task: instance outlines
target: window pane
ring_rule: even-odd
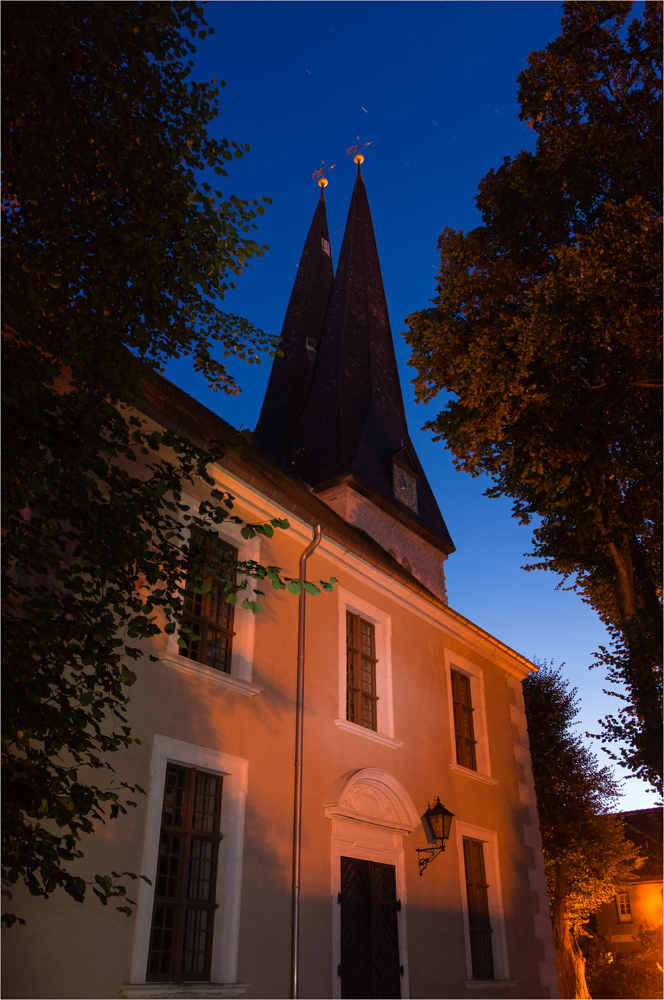
[[[203,773],[196,773],[193,813],[193,829],[209,833],[216,832],[215,825],[218,802],[219,779],[211,775]]]
[[[629,922],[632,920],[629,893],[621,893],[616,896],[618,907],[619,921],[624,922]]]
[[[213,896],[213,888],[212,884],[214,845],[211,841],[192,839],[190,849],[187,897],[190,900],[209,902]]]
[[[219,584],[213,583],[210,595],[209,619],[213,624],[225,629],[230,629],[231,625],[231,616],[232,606],[227,603],[223,586]]]
[[[376,686],[375,631],[374,625],[347,611],[346,617],[347,666],[346,718],[350,721],[376,731]]]
[[[229,636],[223,633],[213,631],[210,627],[208,629],[206,648],[206,663],[207,665],[224,672],[229,672],[230,662],[231,640]]]
[[[374,665],[372,661],[362,659],[361,684],[363,692],[367,694],[374,694]]]
[[[187,777],[187,773],[185,769],[169,766],[167,770],[166,789],[165,791],[163,821],[164,826],[181,827],[183,822],[183,808]]]
[[[182,974],[187,976],[192,975],[202,976],[206,970],[209,932],[211,915],[210,910],[185,910],[184,939],[181,968]]]
[[[374,657],[374,626],[366,621],[361,620],[361,650],[363,655],[369,657]]]
[[[183,636],[186,646],[182,653],[188,658],[198,661],[199,657],[200,642],[198,638],[194,639],[188,636]],[[190,627],[199,635],[202,627],[196,625],[196,623],[190,623]]]
[[[346,698],[346,717],[348,721],[354,722],[356,721],[355,714],[355,692],[348,688]]]
[[[494,971],[491,937],[492,933],[488,900],[488,887],[486,879],[483,842],[464,838],[463,843],[469,928],[473,974],[474,979],[494,979]]]
[[[158,875],[156,889],[156,895],[161,898],[173,899],[177,897],[179,870],[180,872],[181,837],[162,833],[158,865]]]
[[[150,980],[178,982],[183,978],[190,980],[203,979],[209,974],[213,920],[216,907],[215,893],[221,803],[222,777],[169,763],[167,768],[155,890],[155,900],[147,974]]]
[[[232,568],[225,565],[225,560],[237,558],[237,551],[219,539],[196,529],[192,529],[189,574],[185,600],[185,621],[199,638],[193,639],[183,635],[186,646],[182,647],[183,655],[224,672],[230,672],[233,630],[233,606],[227,603],[224,582],[233,579],[234,575]],[[194,593],[194,584],[199,587],[205,581],[211,588],[206,594]],[[203,567],[203,555],[212,556],[206,575]]]
[[[150,975],[168,975],[170,970],[173,940],[173,934],[175,911],[173,907],[156,906],[154,915],[148,971]]]
[[[362,717],[361,724],[366,728],[375,729],[375,705],[374,700],[362,697]]]
[[[470,678],[455,670],[451,670],[451,680],[457,763],[472,770],[477,770],[473,720],[473,711],[471,697],[471,683]]]
[[[355,635],[356,617],[347,611],[346,616],[347,667],[347,684],[346,707],[346,717],[348,721],[355,722],[360,722],[356,717],[356,697],[358,685],[357,668],[357,654],[355,650]]]
[[[356,687],[356,653],[351,650],[347,650],[347,682],[350,687]]]
[[[202,616],[202,606],[203,594],[195,593],[194,590],[188,587],[186,591],[185,602],[185,611],[198,617]]]

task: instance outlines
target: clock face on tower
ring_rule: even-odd
[[[417,484],[416,479],[403,468],[395,463],[393,466],[393,482],[394,494],[396,498],[413,512],[418,513],[417,492]]]

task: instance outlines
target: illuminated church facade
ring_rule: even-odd
[[[369,205],[360,165],[335,276],[331,257],[323,188],[305,244],[255,437],[249,446],[224,421],[163,378],[147,388],[139,410],[150,426],[176,429],[199,443],[222,440],[245,445],[210,467],[217,486],[233,494],[238,515],[253,523],[287,517],[290,528],[246,541],[233,525],[221,531],[240,559],[255,559],[297,577],[305,549],[308,580],[337,579],[333,592],[307,598],[304,622],[296,597],[271,592],[260,613],[215,605],[215,588],[187,611],[201,637],[183,653],[175,637],[163,635],[148,646],[129,705],[132,733],[143,740],[113,761],[118,779],[145,788],[136,809],[102,827],[85,843],[81,874],[113,870],[145,873],[136,913],[129,919],[93,899],[81,905],[60,893],[43,902],[17,893],[13,903],[29,922],[8,932],[5,954],[5,997],[291,997],[333,997],[558,997],[556,966],[521,683],[533,664],[448,606],[444,568],[454,545],[408,433]],[[297,820],[295,760],[298,668],[304,667],[301,754],[301,829]],[[438,800],[453,815],[444,853],[437,852],[435,817],[426,833],[421,817]],[[209,495],[202,483],[188,499],[194,507]],[[300,917],[293,930],[294,880]]]

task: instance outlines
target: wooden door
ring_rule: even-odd
[[[341,955],[340,972],[343,998],[396,998],[401,997],[395,870],[394,866],[357,859],[341,857]]]

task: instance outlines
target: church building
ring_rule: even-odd
[[[92,898],[80,905],[60,891],[44,902],[17,889],[12,905],[28,922],[6,932],[4,996],[15,998],[324,998],[559,998],[554,949],[521,683],[533,664],[449,606],[444,563],[456,550],[409,435],[370,211],[358,155],[356,181],[335,275],[330,250],[323,185],[307,236],[253,443],[163,377],[146,387],[138,409],[149,427],[174,429],[201,445],[221,440],[242,445],[209,467],[217,487],[234,495],[236,514],[252,523],[285,517],[291,527],[246,540],[234,524],[220,530],[237,555],[313,581],[336,579],[333,591],[305,598],[271,590],[260,613],[216,601],[216,587],[186,607],[200,638],[185,649],[165,633],[147,643],[128,711],[132,732],[142,743],[113,756],[117,779],[144,787],[135,810],[100,827],[84,844],[80,873],[132,871],[145,874],[131,919]],[[209,488],[201,482],[186,500],[193,508],[209,497]]]

